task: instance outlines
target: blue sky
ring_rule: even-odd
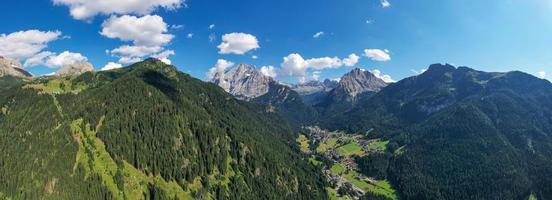
[[[98,9],[86,16],[78,16],[70,13],[72,3],[76,5],[84,0],[58,0],[57,5],[51,0],[3,0],[4,9],[0,16],[5,21],[0,28],[0,34],[7,37],[14,32],[32,30],[61,32],[57,38],[47,42],[39,52],[49,51],[55,58],[63,52],[78,53],[99,70],[109,62],[121,63],[121,54],[113,53],[115,49],[124,46],[141,46],[146,45],[162,48],[144,57],[167,51],[175,51],[167,58],[179,69],[201,79],[207,79],[207,73],[220,59],[234,63],[249,63],[258,66],[272,66],[279,80],[290,82],[314,79],[313,74],[319,74],[320,78],[337,78],[354,67],[344,64],[344,59],[353,53],[361,58],[353,66],[372,70],[376,69],[396,80],[411,76],[433,63],[449,63],[459,66],[466,66],[485,71],[503,71],[518,70],[539,76],[548,71],[546,78],[552,77],[552,0],[546,0],[441,0],[388,0],[390,6],[384,7],[381,0],[281,0],[277,1],[257,0],[158,0],[164,2],[173,1],[177,4],[156,6],[152,5],[150,9],[136,11],[134,5],[120,5],[121,9],[103,10],[90,3],[84,5]],[[139,19],[146,15],[159,17],[167,27],[160,35],[171,36],[170,40],[150,41],[146,38],[124,34],[134,34],[127,32],[118,32],[114,24],[111,36],[106,32],[102,33],[106,21],[124,17]],[[221,53],[222,35],[240,32],[254,37],[259,48],[247,49],[239,53]],[[60,66],[46,61],[25,68],[36,74],[52,73]],[[293,53],[300,55],[306,61],[300,66],[295,62],[288,66],[294,70],[282,69],[284,58]],[[366,49],[380,50],[389,55],[390,59],[369,58],[363,54]],[[324,63],[314,64],[307,60],[328,57],[325,61],[339,62],[331,64]],[[313,37],[317,32],[324,32],[318,38]],[[29,56],[19,59],[23,64]]]

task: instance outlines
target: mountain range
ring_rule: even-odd
[[[356,68],[337,81],[327,80],[288,85],[262,74],[252,65],[242,64],[216,74],[207,82],[196,79],[156,59],[148,59],[125,68],[96,72],[87,65],[72,66],[71,75],[31,78],[18,70],[21,66],[5,60],[0,63],[0,168],[0,198],[29,199],[78,199],[83,197],[113,199],[329,199],[335,187],[341,195],[357,194],[342,188],[357,188],[341,183],[342,179],[357,180],[351,183],[385,193],[391,186],[397,195],[378,195],[365,191],[363,199],[552,199],[552,83],[518,71],[501,73],[487,72],[444,64],[433,64],[424,73],[392,83],[387,83],[370,72]],[[341,170],[334,161],[314,155],[337,144],[345,144],[326,153],[358,168]],[[350,150],[366,144],[374,153],[359,153],[350,159],[342,157]],[[331,141],[322,137],[323,130],[333,131],[330,135],[356,135]],[[310,139],[303,134],[307,130],[316,130]],[[375,179],[390,184],[383,188]],[[354,174],[341,179],[337,174]],[[357,136],[367,139],[355,143]],[[371,180],[358,179],[362,175]]]

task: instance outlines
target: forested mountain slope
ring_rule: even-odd
[[[353,108],[321,123],[324,127],[366,133],[369,137],[389,139],[388,154],[389,164],[386,168],[387,175],[403,199],[525,199],[532,194],[541,199],[552,199],[552,119],[552,83],[521,72],[495,73],[486,73],[463,67],[458,68],[448,65],[432,65],[428,71],[418,76],[405,79],[387,87],[373,97],[365,100]]]
[[[292,138],[291,129],[282,119],[252,105],[235,99],[216,86],[193,78],[155,59],[150,59],[126,68],[103,72],[88,72],[77,77],[55,78],[43,78],[9,88],[0,86],[0,106],[0,179],[0,199],[7,197],[18,199],[76,199],[89,197],[99,199],[325,199],[324,182],[317,169],[301,159],[288,143]],[[5,76],[0,83],[10,82]]]

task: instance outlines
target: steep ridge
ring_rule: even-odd
[[[326,79],[323,81],[316,81],[316,80],[303,83],[296,84],[292,86],[293,90],[300,94],[304,101],[306,103],[310,105],[316,105],[327,96],[330,91],[337,87],[338,81]]]
[[[521,72],[495,73],[480,72],[466,67],[456,68],[450,65],[434,64],[424,73],[418,76],[407,78],[389,86],[370,98],[364,99],[351,109],[321,123],[328,128],[363,133],[372,138],[383,138],[391,142],[387,145],[389,162],[387,170],[388,176],[403,199],[526,199],[531,193],[540,199],[552,199],[552,179],[548,176],[541,176],[552,172],[552,83]]]
[[[249,100],[263,95],[267,93],[271,84],[275,81],[269,77],[265,76],[256,70],[254,66],[245,64],[240,64],[236,66],[225,72],[215,74],[212,80],[210,81],[219,86],[229,93],[240,99],[244,99]]]
[[[326,118],[337,113],[345,111],[349,109],[362,99],[370,97],[388,85],[388,84],[368,71],[357,68],[346,74],[341,78],[336,87],[332,90],[317,104],[315,106],[323,118]]]
[[[303,160],[288,145],[294,138],[285,122],[252,104],[236,100],[219,88],[186,75],[156,59],[151,59],[126,68],[102,72],[87,72],[77,77],[49,77],[4,91],[0,103],[0,151],[0,197],[24,198],[70,199],[86,197],[104,197],[108,199],[189,199],[220,199],[224,198],[241,199],[325,199],[324,183],[316,169]]]
[[[239,99],[261,104],[267,107],[264,110],[274,113],[278,113],[286,118],[290,121],[296,124],[302,124],[311,123],[316,117],[316,111],[304,102],[300,95],[289,86],[281,84],[272,78],[264,75],[257,70],[254,65],[240,64],[224,72],[215,74],[214,78],[209,81],[221,87],[226,91]]]
[[[30,73],[24,70],[22,64],[15,60],[7,58],[0,56],[0,77],[6,76],[10,76],[22,78],[30,78],[34,76]]]

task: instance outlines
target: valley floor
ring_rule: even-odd
[[[372,153],[382,152],[386,150],[387,141],[376,139],[368,140],[363,135],[355,134],[349,134],[341,132],[331,132],[315,127],[307,127],[304,134],[300,134],[296,139],[302,152],[307,156],[311,164],[318,166],[322,170],[331,186],[326,189],[331,199],[358,199],[367,193],[369,193],[389,199],[397,199],[397,195],[395,190],[391,186],[387,180],[377,180],[374,178],[363,175],[359,170],[354,158],[368,155]]]

